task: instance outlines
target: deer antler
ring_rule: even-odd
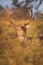
[[[9,21],[10,23],[13,28],[17,29],[17,26],[19,25],[15,25],[10,19]]]

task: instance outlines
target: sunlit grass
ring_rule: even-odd
[[[1,61],[0,61],[0,65],[43,65],[43,58],[41,56],[43,56],[43,46],[41,42],[43,42],[43,41],[40,41],[39,38],[33,38],[38,35],[39,30],[37,30],[37,28],[39,25],[43,25],[43,22],[40,21],[40,22],[39,21],[32,21],[29,25],[30,26],[29,29],[27,29],[27,31],[26,31],[27,33],[26,34],[27,37],[34,37],[30,40],[28,39],[28,40],[25,39],[25,40],[21,41],[18,38],[16,35],[17,34],[17,30],[13,26],[12,27],[10,21],[8,21],[4,18],[0,20],[0,38],[1,40],[0,40],[0,50],[1,50],[0,55],[1,58],[0,59]],[[24,23],[28,23],[26,22],[27,20],[20,20],[19,21],[14,19],[12,19],[12,18],[10,19],[15,25],[19,25],[20,24],[22,26],[24,25]],[[2,53],[2,52],[4,52]],[[4,57],[2,58],[2,57]],[[3,59],[4,58],[4,59]]]

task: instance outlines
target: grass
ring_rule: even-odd
[[[30,27],[27,31],[26,36],[29,37],[33,37],[30,41],[28,38],[28,42],[26,39],[22,41],[19,41],[19,40],[16,35],[17,33],[16,29],[12,26],[11,25],[9,21],[8,21],[4,18],[3,17],[0,21],[0,65],[43,65],[43,43],[42,45],[43,41],[43,40],[39,40],[39,38],[34,38],[35,35],[36,37],[41,30],[41,28],[40,30],[41,26],[39,29],[36,27],[43,25],[43,22],[36,20],[38,21],[33,21],[29,24],[30,26]],[[11,21],[16,25],[20,24],[21,26],[25,24],[23,23],[28,23],[26,22],[27,20],[16,20],[11,18]],[[28,20],[28,21],[29,21],[30,20]],[[43,29],[43,28],[42,27],[42,29]],[[41,33],[40,32],[40,34],[41,34]]]

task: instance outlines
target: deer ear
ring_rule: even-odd
[[[26,29],[27,29],[31,26],[28,25],[26,25]]]

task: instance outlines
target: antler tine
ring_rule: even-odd
[[[11,20],[9,21],[12,27],[16,29],[18,25],[14,24]]]

